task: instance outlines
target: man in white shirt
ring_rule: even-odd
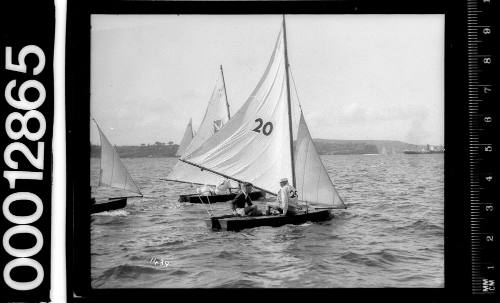
[[[266,208],[266,215],[270,215],[272,210],[278,211],[284,215],[295,215],[299,209],[297,202],[298,202],[298,197],[297,190],[292,186],[288,182],[288,178],[282,178],[280,181],[280,189],[277,194],[277,198],[275,203],[267,203]]]

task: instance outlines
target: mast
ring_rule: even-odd
[[[287,92],[288,112],[289,124],[290,146],[291,161],[292,177],[292,186],[296,187],[295,169],[295,165],[293,147],[293,134],[292,127],[291,104],[290,92],[289,77],[289,66],[287,48],[286,30],[285,15],[283,15],[283,28],[284,48],[285,66],[286,80]]]
[[[220,68],[222,77],[224,92],[226,102],[227,112],[228,120],[230,120],[230,108],[227,96],[227,94],[225,82],[223,70],[222,65],[220,65]]]

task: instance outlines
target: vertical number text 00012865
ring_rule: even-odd
[[[15,190],[17,180],[26,180],[32,182],[43,179],[45,142],[41,141],[46,131],[46,121],[44,115],[37,109],[45,102],[46,92],[44,85],[35,79],[44,69],[46,60],[43,50],[35,45],[27,45],[17,50],[17,64],[15,56],[16,50],[9,46],[5,47],[5,70],[28,74],[28,66],[26,60],[27,55],[36,56],[39,61],[33,66],[29,66],[33,78],[20,83],[14,79],[10,80],[5,87],[5,100],[11,107],[12,111],[7,116],[4,124],[6,134],[13,141],[8,144],[3,152],[3,158],[5,165],[11,169],[3,171],[3,177],[8,180],[10,190]],[[42,283],[44,276],[43,268],[39,262],[32,258],[42,249],[44,242],[43,236],[39,229],[31,225],[41,217],[43,212],[43,202],[37,194],[26,191],[18,191],[7,196],[4,200],[2,206],[3,216],[14,225],[5,231],[2,242],[4,250],[13,258],[5,266],[3,270],[3,277],[5,282],[10,288],[21,291],[26,291],[34,289]],[[12,279],[11,272],[14,268],[23,266],[32,267],[36,272],[36,276],[32,281],[20,282]],[[36,240],[32,247],[24,249],[11,247],[10,240],[14,235],[31,234]],[[28,215],[17,215],[12,213],[9,207],[15,201],[31,201],[35,206],[35,211]],[[19,162],[12,159],[12,153],[20,153],[33,168],[31,171],[19,170]],[[24,137],[36,144],[36,155],[24,144],[17,141]],[[39,128],[34,132],[30,131],[27,123],[31,120],[36,120]],[[28,101],[30,94],[26,92],[31,89],[35,89],[39,96]]]

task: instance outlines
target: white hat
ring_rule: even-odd
[[[280,184],[282,182],[288,182],[288,179],[286,178],[281,178],[280,180]]]

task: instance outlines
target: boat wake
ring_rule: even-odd
[[[124,217],[130,214],[126,210],[120,209],[120,210],[106,211],[98,213],[92,214],[95,216],[103,216],[114,217],[118,216],[120,217]]]

